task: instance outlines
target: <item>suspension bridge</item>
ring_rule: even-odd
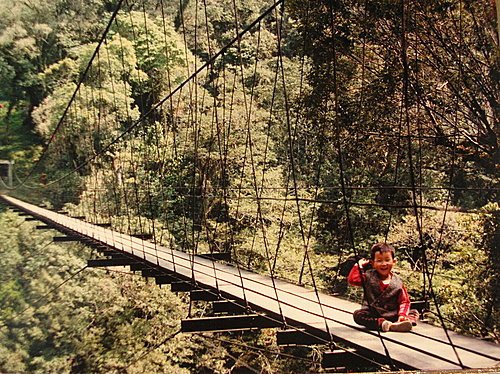
[[[232,19],[213,21],[218,27],[226,29],[222,37],[216,34],[206,2],[185,2],[175,17],[166,15],[162,0],[151,9],[120,0],[83,71],[61,84],[69,92],[77,85],[65,108],[54,110],[49,99],[37,108],[38,127],[46,142],[42,154],[23,180],[16,175],[11,161],[0,161],[0,181],[9,195],[0,195],[0,201],[28,219],[42,222],[38,229],[59,231],[65,236],[54,236],[54,242],[78,241],[94,249],[98,256],[88,259],[87,267],[125,266],[176,292],[189,292],[190,300],[211,303],[212,316],[181,320],[182,332],[218,332],[267,328],[276,329],[278,345],[323,345],[325,367],[349,366],[349,362],[364,360],[401,369],[442,370],[497,368],[500,363],[500,346],[481,339],[462,335],[422,322],[409,334],[369,331],[354,323],[351,315],[360,305],[318,290],[311,255],[316,242],[321,251],[333,244],[340,254],[348,248],[357,256],[356,229],[364,230],[364,237],[383,234],[386,241],[399,218],[414,215],[414,233],[408,236],[420,251],[415,261],[424,262],[424,297],[434,294],[431,283],[442,249],[448,213],[467,210],[451,207],[452,195],[486,192],[492,202],[499,189],[489,186],[475,190],[454,185],[459,153],[477,146],[485,163],[490,149],[479,141],[486,136],[491,117],[479,115],[474,101],[468,113],[462,107],[461,87],[450,83],[449,77],[464,74],[478,63],[478,55],[468,56],[466,47],[448,57],[446,33],[430,27],[424,39],[417,29],[407,29],[410,16],[417,25],[436,25],[424,4],[406,1],[392,13],[402,12],[390,22],[383,18],[369,31],[369,12],[374,11],[367,3],[344,14],[330,3],[303,7],[291,4],[291,14],[283,0],[269,1],[266,8],[241,11],[233,0]],[[27,202],[32,192],[38,201],[76,202],[86,217],[74,217]],[[287,253],[300,253],[299,282],[285,281],[276,275],[286,270]],[[462,40],[462,12],[474,10],[458,7],[450,22],[460,26],[458,40]],[[427,266],[426,235],[434,234],[433,263]],[[420,86],[420,68],[439,77]],[[256,257],[269,276],[251,271]],[[427,212],[437,211],[443,215],[426,226]],[[379,97],[378,86],[392,81],[397,82],[380,90],[387,97]],[[347,37],[342,22],[355,24]],[[380,42],[366,36],[381,31]],[[108,224],[114,219],[123,223],[119,228]],[[436,145],[446,145],[436,158]],[[424,53],[434,58],[431,64],[423,59]],[[306,278],[313,286],[300,286]],[[489,94],[485,83],[480,93]],[[378,228],[366,229],[377,221]],[[459,65],[458,73],[449,67]]]
[[[326,346],[340,342],[354,349],[354,351],[339,349],[326,354],[329,365],[344,366],[350,360],[359,360],[365,357],[387,364],[386,352],[376,333],[357,326],[352,319],[352,313],[360,305],[284,281],[237,268],[200,255],[192,255],[124,234],[30,204],[9,196],[1,195],[1,201],[16,211],[34,218],[46,224],[44,228],[57,230],[66,235],[57,241],[79,241],[96,249],[102,255],[98,258],[88,260],[88,267],[109,266],[129,266],[132,271],[141,271],[144,276],[155,278],[157,284],[170,284],[173,292],[190,292],[191,300],[202,300],[213,303],[214,316],[182,320],[182,332],[227,331],[263,328],[278,328],[278,344],[322,344]],[[391,332],[379,335],[389,353],[393,364],[405,369],[432,370],[446,370],[476,368],[494,368],[500,365],[500,347],[495,344],[450,332],[449,340],[441,328],[421,323],[412,332],[403,334]]]

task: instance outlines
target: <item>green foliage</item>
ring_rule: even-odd
[[[154,233],[158,242],[192,253],[231,252],[234,261],[257,272],[311,285],[338,292],[345,286],[336,266],[357,249],[360,253],[376,241],[387,239],[398,248],[399,268],[414,299],[426,297],[430,281],[444,316],[458,330],[498,340],[498,210],[494,162],[498,157],[498,47],[491,42],[495,29],[486,0],[467,2],[437,0],[409,5],[405,27],[407,62],[402,51],[401,4],[391,1],[288,1],[284,13],[277,9],[174,95],[175,88],[261,14],[271,2],[192,1],[152,3],[138,3],[132,11],[120,10],[85,77],[83,76],[113,5],[110,1],[30,2],[31,6],[0,4],[0,79],[5,82],[0,91],[7,104],[0,111],[0,158],[14,159],[22,172],[40,152],[31,128],[50,146],[31,188],[16,192],[100,222],[112,222],[114,228],[129,233]],[[290,362],[206,337],[172,337],[186,308],[173,295],[129,276],[86,271],[45,300],[37,300],[85,262],[55,245],[42,249],[44,237],[32,236],[17,227],[12,216],[2,214],[0,223],[10,229],[0,233],[2,262],[11,271],[2,275],[0,290],[1,318],[9,324],[0,328],[0,370],[56,372],[218,372],[242,370],[247,365],[269,372],[301,372],[311,369],[304,363]],[[238,342],[273,348],[274,336],[265,332],[232,337]],[[82,76],[83,80],[63,122],[59,122]],[[412,205],[415,201],[430,208],[413,213]],[[361,290],[349,290],[346,296],[359,300]],[[463,208],[484,209],[474,214],[459,213]],[[424,293],[422,270],[428,271]],[[203,315],[203,309],[194,309],[194,314]],[[81,246],[72,251],[87,253]],[[15,314],[27,308],[20,319]]]
[[[423,299],[424,284],[423,273],[427,274],[425,287],[429,293],[429,277],[440,309],[453,328],[468,333],[499,341],[498,331],[500,320],[498,308],[498,283],[499,271],[497,262],[499,251],[494,232],[498,229],[498,204],[490,204],[477,214],[462,214],[454,212],[446,212],[446,224],[443,225],[443,212],[428,214],[423,217],[426,242],[425,253],[427,264],[427,271],[421,248],[412,243],[418,243],[418,234],[414,229],[414,223],[410,217],[393,228],[388,240],[399,248],[398,257],[403,260],[400,266],[407,281],[408,290],[415,300]],[[439,323],[437,315],[430,318]]]
[[[462,221],[462,226],[466,230],[465,234],[457,244],[458,251],[452,251],[449,256],[445,256],[444,261],[448,261],[448,275],[463,278],[462,285],[443,285],[445,290],[438,293],[445,303],[447,301],[454,306],[450,307],[447,314],[451,320],[466,322],[459,328],[469,333],[500,341],[499,328],[500,324],[499,297],[498,291],[500,271],[498,261],[500,250],[497,238],[499,223],[499,209],[498,204],[489,204],[482,209],[481,213],[466,217]]]
[[[36,158],[40,151],[38,144],[40,139],[23,123],[28,111],[23,102],[14,108],[10,107],[8,102],[1,102],[3,107],[0,110],[0,159],[11,160],[16,163],[16,168],[22,172]]]
[[[13,213],[0,213],[1,264],[6,270],[2,275],[0,290],[1,315],[0,342],[0,371],[56,372],[135,373],[149,372],[172,373],[207,372],[223,372],[249,364],[266,372],[294,372],[282,368],[290,363],[283,360],[276,360],[271,352],[276,352],[274,331],[235,333],[228,339],[219,340],[217,336],[179,335],[180,319],[187,315],[187,307],[183,301],[170,292],[131,274],[121,272],[92,270],[88,269],[74,276],[81,269],[89,250],[79,244],[59,246],[50,243],[51,233],[35,232],[33,224],[21,222]],[[204,311],[195,305],[192,310],[193,315],[203,316]],[[244,349],[244,345],[262,347],[256,351]],[[296,368],[306,369],[299,361],[294,363]]]
[[[211,357],[212,363],[206,362],[195,348],[205,345],[201,337],[194,346],[188,336],[173,336],[179,329],[180,319],[187,314],[186,308],[176,296],[169,292],[130,274],[113,273],[109,274],[88,269],[74,276],[83,266],[89,251],[80,245],[62,246],[51,244],[52,233],[39,234],[30,223],[25,223],[20,226],[21,220],[11,213],[0,213],[1,265],[5,267],[0,284],[1,323],[0,332],[0,370],[10,372],[17,370],[35,372],[128,372],[132,373],[147,372],[182,373],[191,371],[182,368],[208,368],[219,365],[220,354],[213,355],[210,348],[204,350]]]
[[[119,15],[117,23],[116,31],[122,38],[132,41],[136,53],[138,57],[138,68],[144,71],[151,72],[158,70],[166,70],[174,74],[174,69],[185,65],[186,59],[182,46],[182,42],[179,36],[174,30],[172,26],[162,19],[153,19],[148,15],[141,12],[133,11],[128,13],[123,12]]]

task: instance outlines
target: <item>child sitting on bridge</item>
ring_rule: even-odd
[[[380,329],[385,332],[392,331],[405,332],[410,331],[418,316],[418,312],[410,310],[410,300],[407,292],[400,277],[392,273],[392,268],[396,262],[394,247],[385,243],[377,243],[371,247],[371,260],[362,259],[352,268],[348,276],[348,283],[355,286],[362,286],[364,291],[362,308],[354,312],[353,316],[356,323],[374,330]],[[370,263],[372,269],[366,269]]]

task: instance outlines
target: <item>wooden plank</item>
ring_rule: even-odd
[[[87,262],[87,266],[90,267],[100,267],[121,266],[127,266],[133,264],[138,261],[130,258],[118,258],[116,259],[112,258],[110,259],[89,259]]]
[[[222,261],[231,262],[231,253],[229,252],[212,252],[214,253],[198,254],[197,256],[211,260],[218,261]]]
[[[98,243],[91,243],[90,245],[94,248],[100,253],[104,253],[112,251],[116,251],[116,249],[107,245],[105,245]]]
[[[134,234],[131,236],[138,238],[138,239],[147,240],[152,240],[154,235],[150,234],[144,233],[146,234]]]
[[[195,287],[192,283],[188,282],[181,281],[181,282],[178,281],[176,282],[171,283],[171,291],[174,292],[189,292],[195,288]]]
[[[103,256],[103,259],[131,259],[130,255],[113,251],[106,251],[100,254]],[[131,266],[139,266],[143,265],[138,261],[140,260],[133,259],[134,263],[131,264]]]
[[[56,242],[66,242],[81,241],[81,239],[80,237],[72,236],[55,236],[54,238],[53,236],[53,241]]]
[[[170,275],[160,275],[155,277],[155,283],[158,285],[168,284],[172,284],[176,282],[178,282],[178,278],[176,278]]]
[[[311,345],[326,344],[330,341],[321,338],[311,333],[309,333],[302,329],[292,329],[288,330],[283,330],[277,331],[277,345]]]
[[[269,328],[280,327],[282,324],[268,318],[255,314],[251,315],[229,316],[195,318],[181,320],[181,328],[182,332],[193,332],[216,331],[224,331],[245,330],[263,328]]]
[[[92,223],[95,225],[99,227],[108,228],[112,226],[112,224],[110,223]]]
[[[221,300],[219,301],[214,301],[212,305],[212,309],[214,313],[240,314],[241,314],[245,313],[246,309],[245,307],[241,305],[234,301],[225,300]]]
[[[192,290],[190,293],[190,297],[191,301],[215,301],[220,299],[218,293],[210,290]]]
[[[142,271],[144,269],[149,267],[151,265],[149,265],[145,263],[135,263],[130,265],[130,270],[135,272],[136,271]],[[118,258],[119,257],[111,256],[114,258]]]
[[[322,358],[321,364],[323,368],[334,368],[339,369],[348,367],[354,364],[358,365],[362,363],[363,359],[360,355],[355,355],[355,350],[351,349],[345,349],[347,350],[340,349],[336,349],[336,350],[324,352]]]
[[[113,257],[117,258],[119,257],[128,256],[128,254],[126,254],[118,252],[115,250],[105,249],[107,250],[100,249],[102,250],[98,250],[98,253],[103,256],[109,257]]]
[[[153,268],[149,267],[151,268],[146,268],[142,270],[142,276],[145,277],[155,277],[164,275],[168,275],[166,271],[159,268]]]

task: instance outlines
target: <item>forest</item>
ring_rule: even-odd
[[[401,275],[413,300],[426,302],[425,322],[500,344],[500,280],[499,201],[500,34],[498,1],[478,0],[323,0],[311,1],[283,0],[72,0],[0,2],[0,160],[14,161],[14,185],[0,177],[0,192],[98,223],[110,223],[115,230],[132,235],[151,234],[155,242],[188,253],[228,253],[237,266],[359,302],[362,292],[347,286],[344,263],[366,255],[373,242],[386,241],[395,246],[398,260],[396,272]],[[53,233],[36,230],[35,226],[0,204],[0,372],[69,373],[277,373],[322,372],[320,347],[278,347],[273,330],[216,334],[179,334],[180,318],[205,314],[204,307],[123,269],[84,269],[93,251],[81,243],[54,244]],[[381,368],[358,367],[374,372]]]

